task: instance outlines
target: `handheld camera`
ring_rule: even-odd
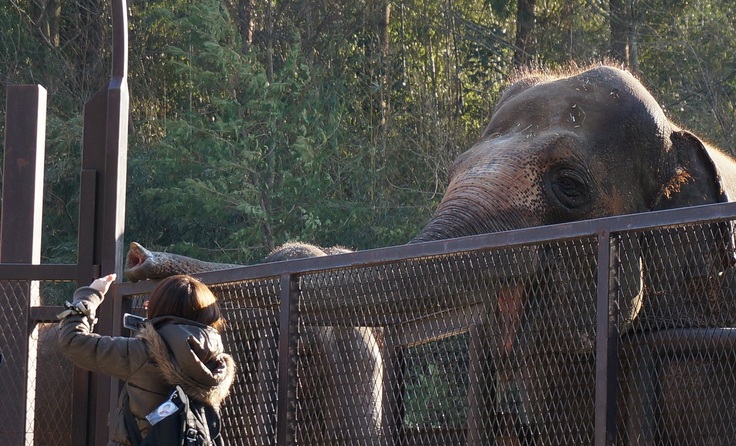
[[[138,331],[142,330],[142,325],[146,320],[146,318],[136,315],[129,313],[125,313],[123,319],[123,326],[129,330]]]

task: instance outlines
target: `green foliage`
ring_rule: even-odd
[[[467,344],[470,336],[464,334],[428,344],[420,345],[407,350],[405,359],[407,372],[405,401],[406,411],[403,421],[407,428],[427,427],[436,428],[456,428],[465,426],[467,421],[468,387],[468,355]],[[442,360],[448,357],[457,358],[452,364]]]
[[[452,160],[473,144],[514,70],[517,2],[461,0],[340,1],[149,0],[129,1],[131,118],[125,238],[152,248],[215,261],[251,264],[276,245],[292,240],[362,249],[406,243],[422,226],[442,197]],[[49,92],[45,182],[43,260],[48,263],[72,263],[76,260],[83,103],[109,78],[110,44],[109,1],[62,0],[58,17],[49,13],[47,0],[14,0],[0,3],[0,82],[42,84]],[[736,71],[732,42],[736,41],[736,4],[731,0],[643,0],[629,3],[626,19],[630,29],[631,68],[678,123],[734,153]],[[609,54],[609,12],[606,0],[537,0],[529,52],[532,69],[551,70],[600,62]],[[463,425],[467,400],[467,359],[459,360],[452,371],[429,346],[420,346],[406,356],[406,427]],[[72,284],[43,284],[43,297],[52,304],[68,298]],[[432,345],[464,352],[465,334]],[[5,95],[0,93],[0,131],[4,130]]]
[[[655,95],[675,121],[703,136],[730,153],[736,150],[734,135],[736,128],[736,115],[733,110],[736,97],[736,64],[732,48],[736,33],[733,18],[736,13],[736,3],[700,0],[692,2],[681,2],[671,5],[667,2],[653,1],[645,11],[639,26],[642,41],[640,60],[645,84],[651,87]]]
[[[76,263],[77,258],[76,251],[77,246],[79,202],[80,150],[83,128],[83,118],[77,115],[66,119],[61,119],[56,116],[50,116],[47,121],[46,144],[46,160],[45,183],[54,186],[47,189],[44,196],[43,231],[44,260],[50,263]]]

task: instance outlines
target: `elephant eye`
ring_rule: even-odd
[[[564,168],[552,172],[550,176],[550,184],[552,192],[557,200],[565,207],[571,209],[576,209],[589,203],[590,201],[590,192],[582,175],[574,170]]]

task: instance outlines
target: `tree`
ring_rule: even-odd
[[[425,0],[346,2],[335,0],[238,0],[218,1],[154,0],[130,3],[130,58],[131,122],[126,238],[159,248],[217,260],[249,262],[288,238],[363,249],[407,242],[423,224],[442,195],[452,160],[475,141],[503,88],[521,66],[550,70],[614,59],[638,74],[675,120],[733,152],[735,77],[730,45],[736,38],[734,3],[723,0],[674,1],[588,0],[517,1]],[[82,105],[109,75],[109,16],[106,3],[98,0],[13,0],[0,4],[0,26],[5,33],[0,45],[2,83],[39,83],[49,89],[48,154],[44,255],[48,259],[74,259]]]
[[[535,18],[535,12],[536,0],[517,0],[516,29],[514,64],[517,67],[527,66],[530,62],[534,53],[532,37],[534,28]]]

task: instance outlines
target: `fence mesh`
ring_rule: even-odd
[[[60,288],[69,288],[67,283],[55,282],[0,281],[1,301],[9,303],[0,314],[0,348],[4,361],[0,367],[1,391],[0,408],[0,438],[3,444],[28,444],[48,446],[71,446],[71,431],[73,366],[62,357],[56,345],[56,323],[35,323],[29,312],[30,306],[45,302],[45,296],[57,294]],[[22,405],[29,416],[18,411],[18,401],[25,401]]]
[[[736,436],[736,383],[734,377],[734,339],[732,334],[736,312],[734,293],[733,232],[728,224],[688,225],[689,226],[633,234],[622,242],[622,249],[641,252],[644,291],[640,310],[629,331],[623,334],[619,371],[619,435],[623,443],[687,445],[692,444],[729,444]]]
[[[615,398],[611,403],[615,432],[612,443],[677,445],[722,444],[736,438],[735,309],[734,241],[730,223],[711,223],[617,233],[600,245],[598,236],[399,260],[363,266],[357,261],[343,267],[238,281],[212,284],[228,320],[224,341],[238,363],[238,376],[223,410],[228,445],[277,444],[281,427],[288,426],[285,443],[312,445],[444,445],[459,444],[559,445],[594,444],[602,390],[598,343],[609,332],[614,361],[610,364]],[[69,445],[70,399],[61,396],[71,388],[71,367],[52,347],[53,324],[39,324],[29,338],[39,352],[29,364],[35,372],[36,400],[27,407],[35,412],[35,444]],[[28,322],[7,311],[3,317],[5,355],[14,354],[16,334]],[[614,299],[602,319],[597,316],[597,302],[601,297]],[[25,284],[3,281],[3,293],[23,293]],[[134,312],[142,312],[145,294],[128,296]],[[3,394],[8,398],[23,398],[21,387],[11,385]],[[284,295],[289,297],[290,315],[284,315]],[[281,340],[281,330],[288,325],[291,336]]]
[[[267,278],[261,280],[224,284],[211,287],[221,301],[228,324],[223,338],[229,353],[235,358],[238,366],[238,378],[233,385],[230,398],[226,402],[223,408],[223,417],[227,420],[225,436],[231,444],[275,444],[275,431],[277,399],[278,357],[280,286],[277,279]]]

